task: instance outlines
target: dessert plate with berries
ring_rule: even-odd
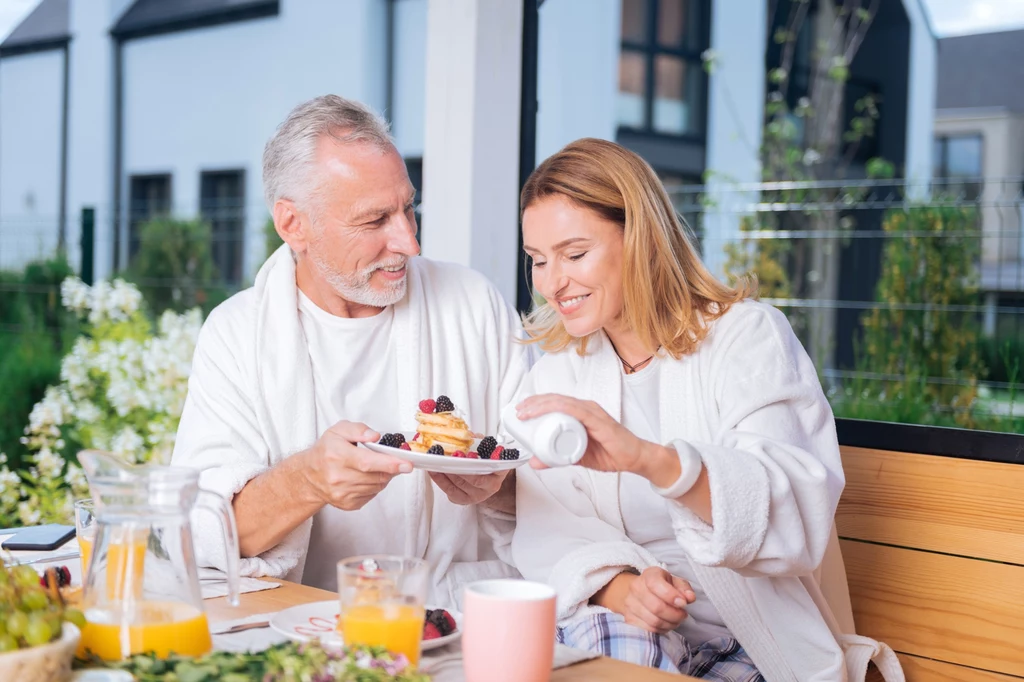
[[[314,639],[331,640],[338,637],[337,623],[339,616],[339,603],[336,599],[299,605],[278,612],[270,618],[269,624],[272,629],[292,640],[302,642]],[[421,647],[423,651],[441,647],[458,639],[461,635],[461,613],[428,606],[426,610]]]
[[[365,443],[366,448],[408,461],[415,467],[430,472],[463,475],[484,475],[515,468],[527,462],[531,455],[523,451],[512,441],[500,442],[493,436],[474,433],[468,426],[462,413],[446,395],[435,398],[422,400],[415,416],[418,426],[415,432],[383,433],[378,443]]]

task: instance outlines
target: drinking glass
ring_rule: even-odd
[[[86,579],[95,538],[95,503],[91,498],[76,500],[74,504],[74,510],[76,534],[80,550],[81,570],[83,585]]]
[[[338,577],[340,613],[337,627],[346,645],[356,644],[383,647],[395,654],[404,654],[412,665],[418,664],[424,623],[425,607],[429,577],[429,566],[424,560],[395,556],[361,556],[342,560],[338,564]]]

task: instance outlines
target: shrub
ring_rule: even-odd
[[[199,220],[178,220],[160,216],[141,225],[139,251],[132,260],[125,275],[127,280],[136,284],[153,314],[158,316],[166,310],[181,312],[197,307],[207,312],[227,298],[227,288],[220,283],[220,276],[214,263],[211,248],[211,230],[206,222]]]

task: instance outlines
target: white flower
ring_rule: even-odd
[[[28,501],[23,501],[18,504],[18,510],[20,521],[27,526],[38,525],[41,519],[41,513],[39,509],[33,507]]]
[[[58,455],[53,452],[47,447],[43,447],[34,457],[35,465],[41,477],[48,479],[60,478],[64,465],[64,460]]]
[[[797,106],[798,108],[803,109],[810,107],[810,101],[808,97],[804,96],[798,99]]]
[[[111,450],[116,454],[120,455],[130,461],[135,461],[136,455],[140,453],[145,444],[144,440],[135,430],[130,427],[126,427],[115,435],[111,443]]]
[[[817,164],[821,161],[821,157],[820,153],[813,149],[807,149],[804,154],[802,162],[805,166],[809,166]]]
[[[69,463],[64,478],[73,491],[84,491],[88,486],[88,482],[83,470],[79,466]]]
[[[708,48],[701,53],[701,58],[703,63],[712,65],[716,63],[719,58],[719,55],[717,51],[711,48]]]
[[[69,310],[78,313],[83,313],[90,308],[90,288],[86,285],[78,277],[68,277],[62,282],[61,287],[62,305]]]

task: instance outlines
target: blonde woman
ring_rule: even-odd
[[[585,138],[569,145],[537,167],[522,192],[524,248],[531,258],[534,286],[546,302],[527,319],[530,336],[547,353],[528,376],[517,411],[523,420],[558,410],[578,418],[589,432],[589,446],[580,466],[545,470],[520,469],[512,557],[524,577],[548,582],[558,589],[559,638],[566,643],[637,663],[711,679],[728,681],[863,680],[871,658],[892,681],[904,678],[889,647],[854,635],[848,594],[832,520],[844,482],[833,417],[812,364],[781,312],[752,299],[752,286],[729,287],[716,280],[701,263],[654,172],[640,157],[610,142]]]

